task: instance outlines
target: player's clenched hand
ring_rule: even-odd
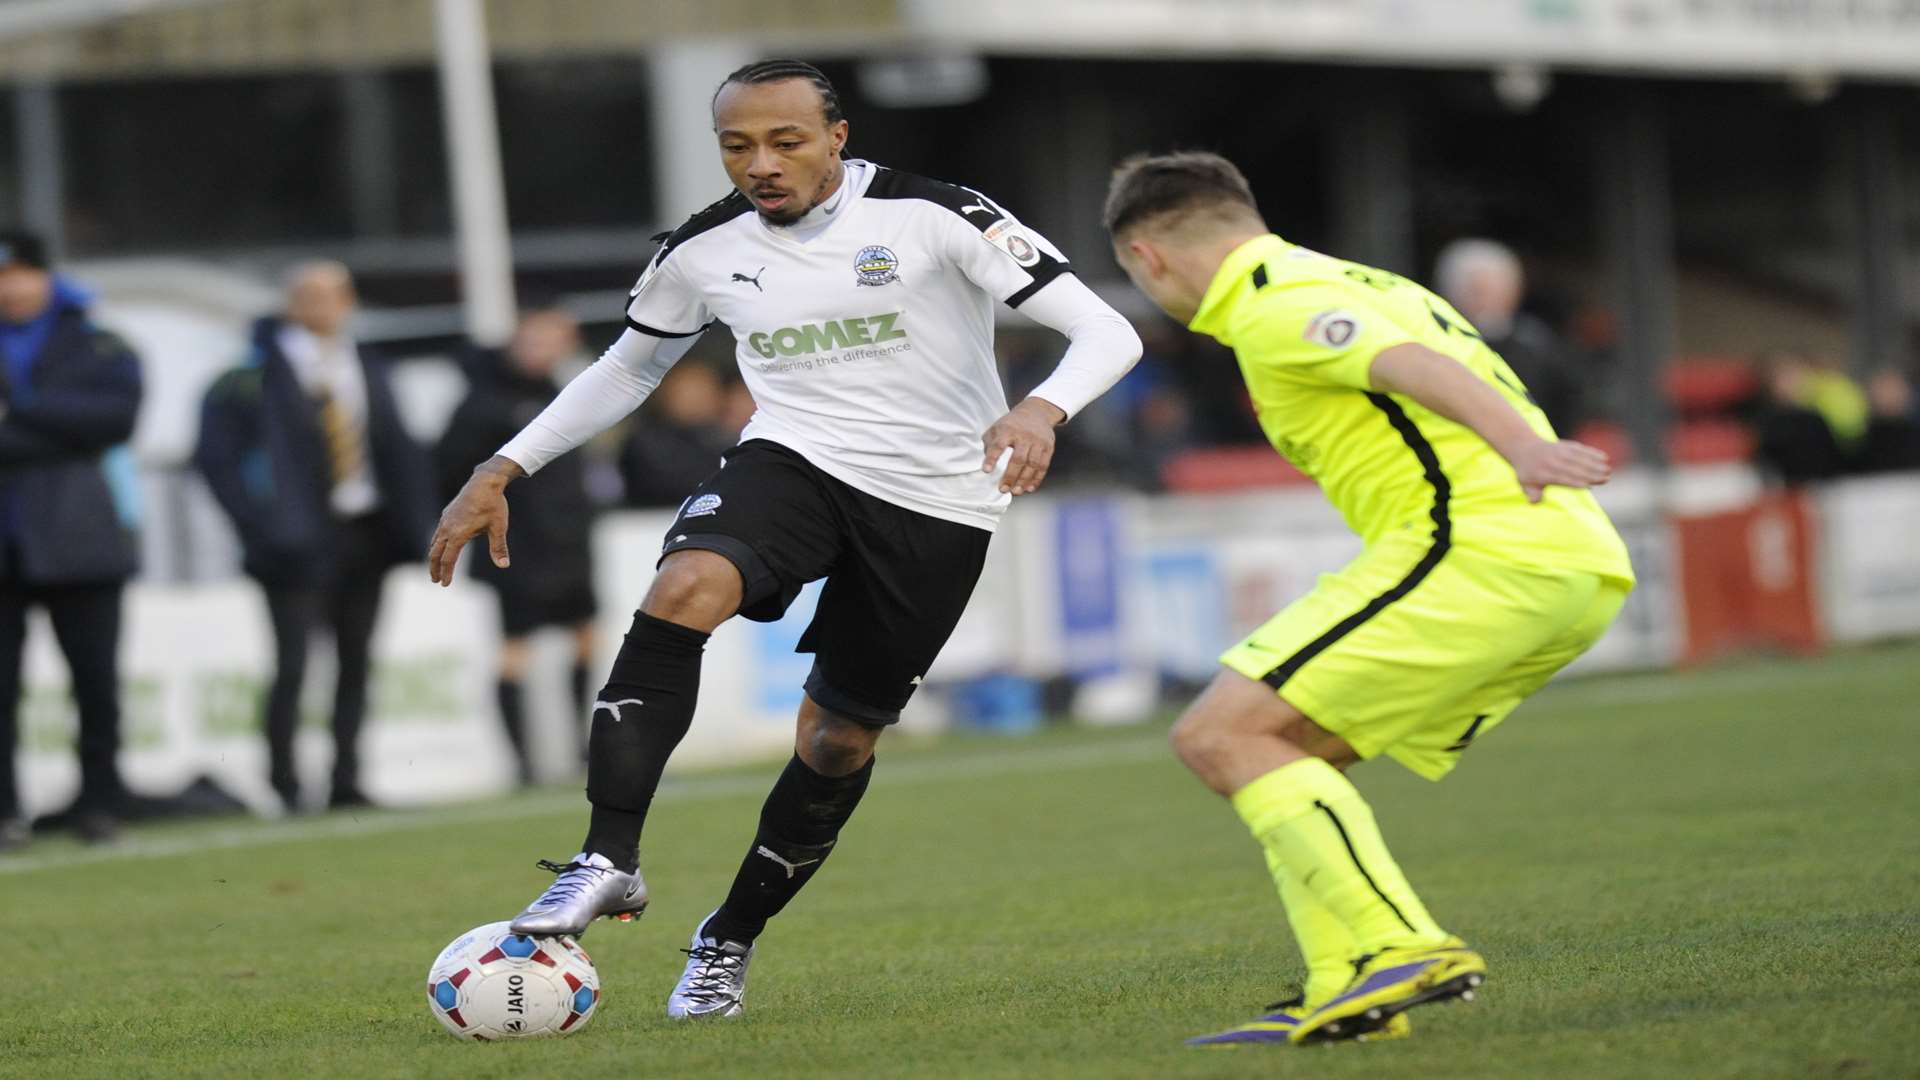
[[[490,557],[497,566],[504,568],[509,565],[507,541],[508,508],[504,490],[510,479],[526,475],[517,464],[506,458],[497,456],[475,470],[461,490],[442,512],[429,549],[428,560],[431,579],[444,587],[451,584],[460,553],[471,539],[483,532],[487,534]]]
[[[1511,461],[1524,492],[1530,502],[1538,503],[1543,496],[1545,487],[1551,485],[1586,488],[1603,484],[1610,478],[1611,470],[1609,458],[1603,451],[1581,443],[1570,441],[1551,442],[1541,439],[1530,443],[1513,455]]]
[[[1004,451],[1012,450],[999,485],[1000,492],[1020,495],[1035,492],[1047,473],[1055,447],[1054,427],[1066,419],[1065,411],[1042,399],[1029,397],[1018,404],[983,434],[985,457],[982,471],[992,473]]]

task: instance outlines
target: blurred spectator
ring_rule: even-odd
[[[1871,473],[1920,469],[1920,406],[1911,380],[1899,369],[1887,368],[1873,374],[1866,391],[1870,407],[1870,415],[1858,460],[1859,471]]]
[[[351,275],[341,263],[313,261],[289,273],[286,313],[257,321],[246,361],[216,381],[206,394],[195,460],[235,527],[244,550],[245,570],[263,585],[275,639],[276,671],[264,706],[272,786],[290,811],[301,805],[293,749],[310,633],[324,625],[334,632],[338,665],[332,717],[335,754],[328,805],[340,809],[369,803],[358,785],[358,737],[366,709],[372,635],[387,569],[421,558],[433,526],[430,472],[426,458],[401,425],[384,361],[352,337],[351,321],[357,302]]]
[[[1817,369],[1805,354],[1783,350],[1761,358],[1765,385],[1765,399],[1756,421],[1756,463],[1765,471],[1790,487],[1830,479],[1843,473],[1847,458],[1828,419],[1811,406]]]
[[[739,403],[730,401],[728,390],[713,368],[697,363],[682,363],[671,371],[650,398],[648,411],[638,418],[622,453],[621,464],[628,505],[639,507],[677,507],[696,486],[719,468],[721,454],[736,442],[741,427],[729,427]]]
[[[141,400],[139,363],[124,343],[89,323],[86,293],[51,271],[43,242],[29,233],[0,232],[0,754],[0,852],[24,846],[30,838],[16,787],[14,761],[27,611],[35,605],[45,609],[68,665],[79,714],[80,792],[69,819],[82,838],[92,843],[112,840],[124,795],[115,760],[119,744],[118,651],[122,586],[137,570],[129,489],[116,490],[116,481],[130,482],[130,472],[114,476],[109,450],[129,438]]]
[[[1559,434],[1571,436],[1585,419],[1585,389],[1566,346],[1545,322],[1519,309],[1525,293],[1524,271],[1517,256],[1508,247],[1490,240],[1469,238],[1455,241],[1442,250],[1435,268],[1436,290],[1471,322],[1489,346],[1508,363]]]
[[[496,702],[517,762],[521,784],[532,783],[533,774],[525,732],[524,684],[532,662],[531,633],[544,626],[566,627],[573,635],[572,699],[579,709],[574,727],[582,761],[586,752],[584,719],[590,707],[589,666],[596,649],[591,530],[594,506],[589,493],[585,455],[569,453],[513,486],[510,545],[516,559],[510,572],[495,566],[483,548],[467,561],[475,578],[495,587],[505,637],[497,663]],[[452,499],[477,465],[487,460],[530,421],[557,395],[556,368],[581,352],[580,326],[570,314],[554,307],[525,311],[506,349],[479,349],[469,358],[470,391],[453,416],[436,452],[442,498]]]
[[[1866,435],[1869,421],[1869,407],[1866,393],[1846,372],[1842,363],[1837,359],[1803,351],[1801,355],[1805,372],[1801,391],[1803,404],[1820,415],[1826,422],[1843,453],[1851,455],[1858,451]]]
[[[736,440],[757,410],[757,404],[742,378],[735,374],[727,380],[724,402],[719,426],[726,432],[730,432],[729,441]]]

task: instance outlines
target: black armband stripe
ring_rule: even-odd
[[[647,325],[627,316],[624,321],[628,327],[640,333],[663,339],[682,339],[696,336],[702,333],[708,328],[704,325],[692,331],[682,332],[669,331]]]
[[[1042,261],[1028,272],[1033,276],[1031,282],[1004,300],[1009,307],[1017,308],[1046,286],[1061,276],[1075,273],[1070,263],[1058,260],[1042,252]]]

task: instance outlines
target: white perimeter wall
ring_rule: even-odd
[[[1158,674],[1205,679],[1218,651],[1351,557],[1359,547],[1315,490],[1289,489],[1227,496],[1040,498],[1022,499],[995,542],[973,604],[905,720],[908,729],[936,729],[952,719],[948,689],[961,680],[1000,671],[1039,678],[1074,673],[1092,688],[1082,699],[1089,713],[1108,720],[1145,717]],[[270,806],[258,698],[271,669],[271,641],[263,600],[250,582],[238,580],[211,585],[130,587],[123,640],[123,770],[135,790],[164,794],[204,774],[262,808]],[[421,565],[393,572],[376,637],[377,674],[362,754],[366,786],[376,798],[401,805],[479,796],[507,789],[512,765],[494,714],[492,665],[499,627],[491,591],[465,580],[444,591],[430,584]],[[1830,638],[1844,643],[1920,632],[1920,478],[1906,476],[1840,483],[1819,496],[1820,609]],[[1680,654],[1680,621],[1668,512],[1738,507],[1758,488],[1744,469],[1721,469],[1666,478],[1628,472],[1603,491],[1603,500],[1632,547],[1642,584],[1609,636],[1572,670],[1594,672],[1667,666]],[[818,591],[815,585],[780,624],[730,623],[716,634],[706,656],[699,715],[674,767],[777,754],[790,743],[792,718],[812,658],[792,653]],[[44,620],[36,614],[29,636],[19,766],[30,813],[64,806],[78,783],[71,748],[75,724],[64,667]],[[602,637],[595,679],[601,678],[647,584],[669,516],[630,512],[605,518],[596,532]],[[541,671],[531,686],[536,758],[546,776],[571,775],[577,711],[565,699],[566,641],[557,633],[540,639]],[[324,642],[310,667],[300,750],[302,772],[312,792],[322,797],[331,754],[325,718],[333,667]]]

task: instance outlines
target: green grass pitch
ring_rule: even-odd
[[[455,1042],[428,1015],[423,982],[430,959],[460,930],[512,914],[547,880],[532,861],[571,853],[584,823],[578,793],[560,790],[441,810],[141,830],[116,854],[48,842],[0,864],[8,1007],[0,1011],[0,1076],[462,1077],[970,1076],[1765,1077],[1920,1076],[1920,647],[1908,643],[1802,662],[1756,662],[1695,673],[1576,681],[1552,687],[1474,749],[1449,781],[1431,786],[1382,761],[1356,771],[1399,858],[1437,916],[1487,954],[1491,978],[1479,1002],[1418,1009],[1411,1041],[1304,1049],[1190,1050],[1181,1038],[1247,1019],[1300,977],[1292,945],[1258,852],[1233,814],[1176,766],[1158,728],[884,746],[873,788],[829,867],[762,939],[744,1019],[683,1027],[662,1016],[692,924],[718,901],[744,849],[774,765],[673,779],[653,814],[645,852],[654,907],[635,925],[599,924],[586,938],[604,978],[601,1011],[578,1037],[488,1046]]]

